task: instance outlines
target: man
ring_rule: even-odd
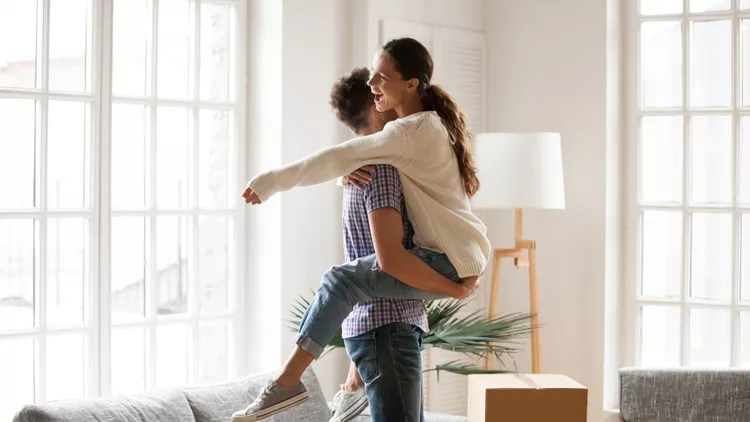
[[[334,399],[332,422],[344,422],[352,419],[362,412],[368,403],[373,422],[423,421],[421,346],[422,334],[428,330],[427,314],[423,301],[380,298],[373,301],[356,305],[342,326],[342,333],[347,351],[353,362],[350,368],[348,379]],[[342,212],[346,262],[376,253],[372,234],[403,233],[403,246],[408,249],[412,248],[413,229],[407,217],[400,179],[396,168],[386,165],[374,165],[345,177],[344,197]],[[380,113],[375,109],[374,98],[367,83],[370,76],[368,68],[357,68],[338,80],[331,90],[330,102],[338,119],[359,136],[381,131],[386,123],[396,118],[395,112]]]

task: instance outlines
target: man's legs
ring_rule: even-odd
[[[357,366],[358,370],[364,381],[368,399],[369,407],[373,422],[424,422],[422,399],[421,330],[411,325],[402,323],[393,323],[378,328],[360,336],[344,340],[348,353]]]

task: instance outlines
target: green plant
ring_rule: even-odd
[[[464,375],[482,373],[496,373],[513,372],[506,363],[506,359],[513,359],[519,340],[529,335],[536,328],[531,325],[531,313],[513,313],[492,318],[482,315],[480,311],[475,311],[463,316],[459,316],[471,300],[446,299],[425,302],[430,330],[423,338],[422,349],[437,348],[458,353],[473,360],[472,364],[458,359],[426,369],[425,372],[436,371],[439,377],[440,371]],[[301,296],[291,308],[290,330],[297,331],[304,313],[310,305],[311,300]],[[500,363],[502,369],[485,370],[480,360],[489,355],[493,355]],[[344,347],[340,329],[327,346],[326,351]]]

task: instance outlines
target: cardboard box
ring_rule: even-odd
[[[490,374],[486,375],[469,375],[468,384],[468,422],[586,422],[588,391],[586,387],[563,375],[549,374]]]

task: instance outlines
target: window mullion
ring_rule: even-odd
[[[98,141],[93,144],[99,148],[94,154],[98,159],[94,166],[96,177],[94,192],[96,196],[94,218],[92,223],[94,238],[92,250],[96,251],[96,264],[92,273],[98,276],[97,282],[93,283],[92,294],[99,300],[92,308],[94,314],[97,339],[94,346],[97,353],[98,360],[96,367],[98,371],[92,379],[97,383],[97,396],[111,395],[112,386],[111,379],[111,339],[112,335],[111,312],[111,242],[110,238],[111,228],[111,163],[112,61],[113,39],[113,0],[96,2],[98,7],[97,26],[99,44],[95,50],[98,57],[95,61],[96,69],[94,75],[99,78],[94,82],[99,126],[97,131]]]
[[[741,258],[740,254],[741,246],[740,222],[741,214],[738,207],[739,197],[739,181],[740,133],[740,119],[739,110],[741,106],[742,98],[740,94],[741,48],[741,22],[738,12],[740,8],[740,0],[733,0],[733,6],[734,15],[732,19],[732,88],[731,93],[732,97],[733,151],[734,158],[733,162],[732,181],[733,193],[732,198],[733,240],[732,254],[731,305],[730,325],[731,329],[730,336],[731,340],[730,349],[730,364],[733,368],[738,365],[740,352],[739,317],[738,302],[740,295],[740,272]]]
[[[199,379],[200,334],[199,330],[200,324],[199,318],[200,314],[198,297],[199,251],[198,246],[200,235],[199,229],[200,211],[191,218],[187,217],[192,226],[192,240],[189,244],[190,248],[189,258],[191,263],[188,287],[188,312],[195,317],[192,324],[192,335],[190,339],[192,343],[191,353],[188,359],[192,373],[190,374],[191,380],[195,381]],[[196,101],[200,101],[200,69],[201,53],[200,48],[201,26],[201,1],[195,0],[193,6],[193,76],[193,97]],[[200,110],[197,106],[191,109],[193,122],[192,148],[192,168],[190,173],[192,178],[192,206],[195,210],[199,210],[199,154]]]
[[[688,206],[691,179],[689,166],[691,153],[690,130],[690,121],[687,112],[690,106],[690,38],[691,30],[688,16],[689,6],[689,0],[683,0],[682,35],[682,52],[683,64],[682,68],[683,120],[683,161],[682,165],[683,177],[682,195],[683,215],[682,221],[683,227],[682,255],[683,259],[681,291],[680,296],[680,364],[685,365],[689,363],[689,309],[687,305],[687,300],[689,293],[691,259],[690,252],[691,234],[690,227],[692,218]]]
[[[157,112],[157,99],[158,34],[159,0],[151,0],[151,48],[149,74],[150,72],[150,98],[148,147],[150,156],[148,162],[149,199],[148,208],[150,212],[147,218],[147,234],[145,238],[147,243],[146,276],[146,316],[148,323],[148,340],[146,344],[146,390],[156,388],[156,376],[157,358],[156,354],[157,334],[156,314],[158,306],[156,276],[156,171],[156,156]]]
[[[47,219],[45,214],[48,210],[47,197],[48,127],[48,119],[49,101],[46,96],[37,103],[40,108],[39,121],[39,177],[39,201],[37,205],[42,214],[37,222],[39,232],[36,238],[38,249],[36,256],[39,262],[35,267],[38,272],[36,279],[38,284],[35,296],[37,301],[37,326],[40,331],[40,335],[37,339],[36,346],[37,355],[36,370],[37,384],[36,382],[35,400],[39,402],[46,401],[47,379],[47,342],[46,336],[47,314],[47,265],[46,261]],[[41,6],[41,81],[41,88],[43,92],[48,93],[49,81],[49,42],[50,20],[50,0],[43,0],[37,4]]]

